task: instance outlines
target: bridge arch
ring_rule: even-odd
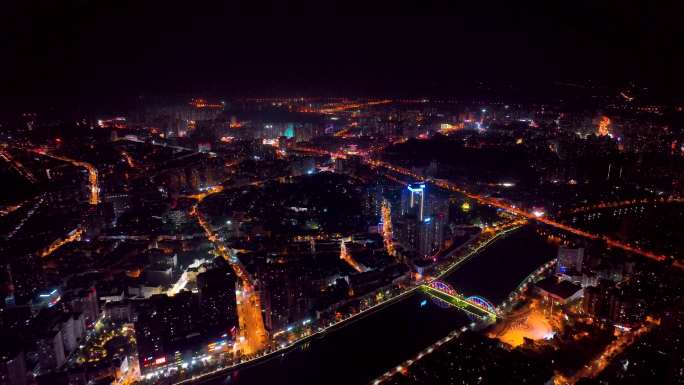
[[[471,296],[466,298],[466,302],[467,301],[482,307],[492,312],[496,312],[496,307],[489,301],[483,297],[479,296]]]
[[[431,282],[430,282],[429,286],[430,286],[435,289],[451,294],[457,294],[457,293],[453,288],[452,286],[447,283],[446,283],[442,281],[436,280]]]
[[[483,297],[475,295],[469,297],[463,298],[468,302],[472,303],[474,305],[487,310],[493,313],[497,311],[495,306],[489,301]],[[435,289],[448,294],[456,296],[461,296],[452,286],[445,282],[438,280],[436,280],[429,283],[429,286]],[[444,302],[438,299],[438,304],[443,305],[439,301]]]

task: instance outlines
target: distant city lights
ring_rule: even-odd
[[[532,211],[532,213],[535,217],[540,218],[544,216],[545,214],[544,210],[536,209]]]

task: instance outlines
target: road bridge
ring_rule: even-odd
[[[456,307],[481,320],[490,320],[494,321],[499,316],[496,311],[495,307],[488,301],[482,297],[476,296],[466,297],[455,291],[449,284],[436,280],[420,286],[424,292],[440,301],[452,306]]]

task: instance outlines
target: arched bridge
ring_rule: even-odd
[[[423,291],[441,301],[465,311],[474,316],[481,319],[490,319],[494,320],[498,317],[496,307],[483,297],[477,296],[466,297],[456,291],[448,284],[442,281],[436,280],[421,286]]]

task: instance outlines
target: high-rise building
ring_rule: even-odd
[[[425,209],[426,205],[425,189],[426,189],[425,183],[419,182],[421,183],[412,183],[408,185],[406,197],[404,198],[403,213],[408,215],[408,212],[412,212],[416,214],[416,216],[419,221],[423,221],[427,214]]]
[[[592,317],[599,319],[605,317],[606,301],[606,296],[605,290],[598,287],[593,286],[589,286],[584,289],[582,305],[582,309],[584,313]]]
[[[8,350],[0,352],[0,385],[26,385],[27,383],[25,357],[23,351],[19,350]]]
[[[40,337],[37,341],[38,358],[40,366],[40,373],[46,373],[55,370],[61,367],[66,361],[62,333],[58,328],[57,330],[51,330]]]
[[[584,257],[584,248],[573,248],[559,247],[557,257],[556,272],[560,274],[573,275],[579,275],[582,270],[582,265]]]
[[[198,305],[197,296],[189,291],[182,291],[171,298],[164,294],[151,296],[138,311],[138,317],[135,323],[135,328],[138,354],[141,368],[144,372],[157,365],[166,362],[167,356],[172,355],[177,351],[195,350],[197,341],[195,337],[202,338],[202,329],[198,326],[202,324],[203,318]]]
[[[83,313],[86,326],[93,324],[100,317],[100,312],[96,290],[93,286],[92,288],[80,291],[70,296],[67,300],[68,305],[72,312],[79,313]]]
[[[284,266],[274,266],[262,274],[261,281],[260,294],[264,311],[264,322],[266,327],[272,331],[276,331],[281,329],[293,322],[300,320],[307,315],[311,306],[310,299],[305,290],[307,283],[310,283],[305,274],[298,276],[293,275],[289,273]]]
[[[448,222],[449,212],[448,199],[442,199],[436,195],[427,195],[425,182],[410,184],[402,193],[401,218],[398,222],[398,239],[406,249],[415,252],[418,257],[429,255],[437,249],[441,248],[444,242],[444,233]]]
[[[435,236],[433,218],[431,217],[425,217],[422,221],[418,222],[419,233],[418,234],[418,247],[417,251],[419,256],[425,256],[430,254],[433,249],[434,243],[434,234]]]
[[[400,242],[405,249],[415,251],[419,248],[419,231],[420,225],[417,219],[414,215],[404,215],[397,223],[397,235]]]
[[[77,345],[77,338],[80,337],[76,335],[74,328],[74,321],[70,314],[64,314],[62,317],[60,330],[62,337],[62,341],[64,348],[67,353],[74,351]]]
[[[217,331],[221,330],[225,333],[232,327],[237,325],[236,295],[235,297],[236,283],[235,276],[229,268],[225,267],[219,267],[197,275],[197,285],[199,292],[199,304],[203,317],[203,322],[206,326],[209,332]]]
[[[224,103],[212,102],[200,98],[192,99],[188,104],[147,107],[142,120],[144,124],[156,127],[161,127],[167,137],[185,137],[193,133],[197,128],[200,123],[217,119],[221,114],[225,107]]]
[[[382,207],[384,199],[383,193],[385,188],[380,184],[375,185],[366,189],[366,195],[364,198],[364,212],[365,214],[376,218],[380,218],[382,213]]]
[[[430,214],[430,220],[427,224],[431,233],[428,253],[440,248],[444,245],[446,229],[447,229],[449,221],[449,202],[448,197],[439,196],[435,194],[436,195],[430,195],[428,200],[429,204],[427,210]]]

